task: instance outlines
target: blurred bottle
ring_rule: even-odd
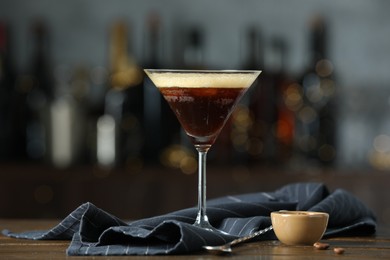
[[[83,153],[85,148],[86,110],[86,95],[89,85],[84,76],[84,70],[78,67],[72,75],[71,70],[63,66],[57,66],[55,73],[55,81],[53,99],[50,103],[49,116],[50,125],[48,129],[49,143],[48,152],[50,161],[55,167],[64,168],[83,162]]]
[[[177,119],[170,108],[168,104],[148,77],[145,77],[144,82],[144,120],[145,140],[144,155],[148,163],[152,164],[160,162],[160,156],[166,147],[174,143],[178,143],[180,136],[180,127]],[[144,43],[145,63],[144,68],[157,69],[161,69],[163,66],[162,61],[163,47],[163,39],[161,19],[158,13],[153,11],[147,17],[145,44]]]
[[[334,161],[336,148],[335,131],[335,112],[336,108],[335,103],[335,84],[333,66],[332,62],[328,58],[327,48],[328,44],[326,22],[322,17],[316,16],[311,20],[310,29],[310,62],[308,68],[303,74],[299,82],[301,87],[300,96],[302,100],[302,104],[297,113],[296,138],[296,144],[298,149],[303,156],[315,164],[326,165],[330,164]]]
[[[193,70],[201,70],[207,69],[204,59],[205,52],[204,45],[204,40],[205,36],[204,31],[201,27],[196,26],[191,28],[184,31],[183,34],[184,43],[182,47],[182,65],[184,69]],[[185,132],[183,128],[180,127],[180,145],[182,149],[185,153],[188,158],[192,157],[193,158],[197,156],[194,149],[193,145]],[[221,154],[218,148],[218,144],[216,144],[213,150],[218,152],[214,154]],[[211,162],[214,155],[212,151],[208,156]],[[224,142],[220,140],[220,144]],[[223,149],[222,153],[226,151]],[[191,159],[187,161],[192,161]]]
[[[160,157],[162,164],[168,167],[180,169],[184,174],[192,174],[196,172],[197,168],[197,155],[193,145],[178,121],[167,105],[166,107],[170,110],[166,110],[169,117],[169,121],[171,121],[171,143],[164,147]],[[199,27],[195,26],[191,28],[185,28],[184,30],[180,30],[180,35],[176,37],[175,46],[176,63],[175,67],[179,69],[195,70],[206,69],[204,62],[204,31]],[[215,153],[217,149],[215,145],[208,157],[211,162],[215,154],[221,154],[219,152]],[[162,103],[167,103],[164,99]]]
[[[238,140],[247,140],[240,145],[246,150],[251,162],[257,163],[267,164],[275,160],[275,138],[276,108],[276,78],[272,71],[265,63],[265,57],[264,53],[265,47],[264,41],[258,30],[254,27],[248,29],[247,37],[248,51],[248,55],[243,68],[249,70],[261,70],[262,72],[259,78],[253,84],[247,95],[248,100],[248,112],[245,120],[241,119],[241,125],[246,126],[246,130],[247,134],[246,138],[238,138]],[[240,118],[243,118],[244,112]]]
[[[277,93],[276,105],[277,109],[277,119],[275,127],[276,147],[275,160],[279,163],[289,162],[293,155],[293,149],[295,130],[295,112],[297,105],[297,85],[293,79],[288,73],[286,69],[286,58],[288,54],[288,47],[286,41],[278,37],[276,37],[271,40],[271,50],[269,51],[272,70],[275,77],[275,89]]]
[[[32,159],[41,161],[47,159],[48,137],[47,131],[49,122],[48,119],[48,106],[52,99],[53,95],[53,75],[49,52],[49,33],[46,24],[41,20],[37,20],[33,23],[32,30],[32,58],[28,74],[22,77],[20,88],[25,90],[27,93],[27,103],[29,110],[26,129],[26,149],[28,157]]]
[[[91,163],[92,164],[97,162],[97,122],[100,117],[104,114],[104,107],[105,95],[107,91],[108,82],[108,78],[109,74],[107,68],[103,66],[97,66],[90,69],[89,74],[89,91],[87,95],[87,103],[86,136],[86,154],[85,158],[87,163]]]
[[[74,163],[91,163],[90,134],[90,115],[93,104],[92,95],[93,91],[91,87],[95,87],[96,92],[97,85],[96,78],[93,80],[92,78],[97,76],[92,73],[96,73],[96,68],[91,69],[85,65],[81,64],[72,69],[70,81],[70,95],[75,103],[74,110],[76,114],[73,122],[75,150]],[[99,91],[101,91],[100,87]]]
[[[106,167],[112,167],[125,164],[132,167],[138,167],[142,162],[141,153],[143,138],[142,122],[143,114],[142,100],[143,94],[142,82],[143,78],[142,72],[131,55],[128,50],[129,36],[128,28],[123,21],[119,21],[112,27],[110,38],[110,68],[109,89],[105,96],[104,109],[104,114],[100,116],[97,122],[97,159],[99,164]]]
[[[10,48],[11,47],[10,40],[9,28],[6,23],[0,21],[0,160],[7,160],[14,159],[19,147],[14,143],[21,141],[17,139],[15,124],[15,109],[17,104],[15,104],[15,74],[12,62]]]
[[[182,54],[183,64],[184,68],[189,69],[205,69],[204,58],[205,53],[204,48],[204,33],[202,29],[198,27],[194,27],[190,29],[185,31],[186,35],[185,36],[185,41],[183,49],[183,56]]]

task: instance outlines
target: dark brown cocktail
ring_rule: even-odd
[[[168,87],[166,88],[160,88],[160,91],[163,95],[176,115],[182,126],[190,138],[194,145],[212,145],[231,113],[232,109],[243,94],[247,88],[190,88]]]

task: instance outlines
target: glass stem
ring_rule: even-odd
[[[209,223],[208,218],[206,212],[206,161],[207,153],[210,147],[211,146],[196,146],[196,148],[198,152],[198,214],[195,222],[194,225],[203,228],[213,229]]]

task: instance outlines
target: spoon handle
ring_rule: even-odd
[[[250,235],[239,238],[232,241],[229,244],[232,246],[245,241],[250,240],[269,231],[273,229],[273,227],[271,226],[268,227],[263,229],[255,232]]]

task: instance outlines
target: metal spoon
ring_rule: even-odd
[[[238,238],[227,243],[222,245],[214,246],[203,246],[203,248],[210,252],[218,254],[226,253],[230,253],[232,252],[232,248],[231,247],[238,244],[252,239],[269,231],[273,229],[273,228],[274,227],[270,226],[266,228],[253,233],[247,236]]]

